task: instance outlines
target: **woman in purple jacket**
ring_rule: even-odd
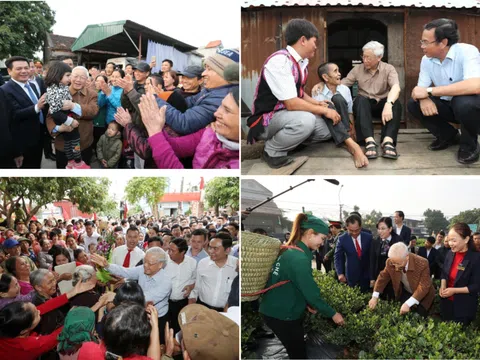
[[[152,154],[158,169],[178,169],[184,167],[179,159],[193,157],[193,169],[239,169],[239,87],[234,87],[230,93],[224,98],[221,105],[214,114],[215,120],[211,125],[192,134],[179,137],[172,137],[164,130],[166,105],[159,109],[154,96],[149,94],[142,96],[139,106],[143,122],[149,134],[148,141],[152,149]]]

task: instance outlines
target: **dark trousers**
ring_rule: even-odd
[[[329,107],[337,111],[341,117],[341,121],[337,125],[333,125],[333,121],[327,118],[326,124],[329,130],[336,145],[340,145],[341,144],[350,137],[349,132],[349,125],[348,106],[346,101],[341,94],[337,93],[331,99],[333,106],[330,105]]]
[[[454,301],[442,298],[441,300],[440,298],[440,308],[442,320],[447,321],[452,321],[460,323],[464,325],[465,326],[469,325],[474,319],[474,317],[466,318],[468,317],[456,317],[454,313]]]
[[[51,137],[47,127],[46,124],[44,124],[42,125],[43,129],[43,148],[45,156],[52,155],[53,155],[52,144],[52,137]]]
[[[41,140],[35,145],[28,148],[24,150],[23,155],[24,159],[21,168],[28,169],[40,169],[43,155],[43,135]]]
[[[381,99],[378,103],[375,99],[371,99],[361,96],[357,96],[354,101],[353,105],[353,109],[355,120],[355,124],[357,139],[358,143],[369,137],[373,137],[373,117],[382,117],[382,113],[387,99]],[[399,101],[397,99],[392,108],[393,118],[383,126],[382,122],[381,140],[383,142],[384,137],[391,137],[396,146],[397,137],[400,126],[402,107]]]
[[[421,111],[420,103],[410,99],[408,103],[408,111],[417,119],[437,138],[444,141],[451,140],[458,132],[450,123],[456,123],[461,124],[461,128],[460,149],[468,151],[475,151],[477,147],[477,140],[480,127],[480,95],[454,96],[451,101],[442,100],[437,97],[431,97],[431,100],[437,105],[438,115],[430,116],[424,116]]]
[[[224,308],[222,308],[214,307],[204,302],[199,298],[197,300],[197,304],[203,305],[204,306],[208,308],[219,312],[223,312],[224,310]]]
[[[80,141],[80,135],[77,127],[70,132],[66,132],[62,134],[64,137],[64,148],[65,154],[68,160],[74,160],[77,162],[81,162],[82,158],[81,156]]]
[[[68,160],[66,155],[65,152],[61,151],[57,149],[56,152],[56,167],[59,169],[63,169],[66,167]],[[91,157],[92,157],[93,147],[91,146],[81,151],[81,156],[84,162],[88,165],[90,165]]]
[[[330,272],[332,269],[332,262],[329,258],[329,260],[324,260],[323,263],[326,273]]]
[[[402,293],[400,297],[400,301],[402,304],[410,298],[413,295],[409,292],[402,286]],[[428,310],[424,308],[421,304],[418,304],[414,310],[420,315],[424,317],[427,317],[428,315]]]
[[[169,300],[169,322],[170,328],[173,328],[175,334],[180,331],[179,323],[178,322],[178,316],[180,312],[184,307],[188,305],[188,298],[182,300],[176,301]]]
[[[306,351],[306,345],[304,339],[303,319],[294,320],[290,321],[282,320],[263,315],[264,322],[274,333],[284,346],[290,359],[306,359],[307,356]]]
[[[165,326],[167,321],[169,321],[169,313],[167,312],[168,313],[163,316],[158,318],[159,335],[160,341],[161,344],[165,344]]]

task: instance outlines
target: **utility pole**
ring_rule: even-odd
[[[341,198],[340,197],[341,191],[343,188],[343,183],[340,188],[338,193],[339,209],[339,217],[341,222],[343,222],[343,217],[342,213],[343,205],[341,202]]]

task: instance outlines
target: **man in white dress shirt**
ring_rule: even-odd
[[[219,233],[209,242],[209,249],[210,257],[202,259],[197,266],[197,276],[195,286],[189,297],[189,303],[199,303],[217,311],[222,312],[227,302],[233,281],[237,275],[236,270],[238,259],[232,256],[228,255],[232,246],[232,239],[230,235],[226,233]]]
[[[190,242],[190,246],[186,254],[188,256],[192,257],[197,263],[201,260],[209,256],[207,252],[205,251],[204,246],[207,242],[207,238],[208,234],[205,229],[198,229],[193,231],[192,238]]]
[[[312,90],[312,98],[319,101],[326,101],[330,102],[329,107],[337,111],[341,118],[340,122],[334,122],[333,120],[326,118],[326,123],[334,141],[337,146],[344,145],[353,156],[356,167],[362,167],[368,165],[368,161],[361,148],[356,142],[353,135],[354,131],[353,102],[350,90],[346,85],[341,84],[341,75],[338,65],[328,62],[320,65],[317,71],[320,81]]]
[[[178,315],[182,308],[188,305],[188,298],[195,285],[197,262],[191,257],[185,255],[188,248],[186,240],[181,238],[176,238],[170,242],[168,252],[169,258],[167,272],[171,275],[172,283],[172,292],[169,301],[169,314],[170,328],[173,328],[175,333],[181,330],[178,323]]]
[[[412,97],[408,103],[408,111],[425,126],[436,138],[428,147],[431,151],[443,150],[452,145],[460,143],[456,161],[464,164],[468,164],[478,161],[480,154],[480,145],[478,141],[480,110],[480,52],[476,46],[464,43],[459,43],[460,35],[456,22],[451,19],[436,19],[425,25],[420,42],[424,55],[421,62],[418,83],[412,92]],[[461,133],[454,127],[450,123],[461,124]]]
[[[136,226],[132,226],[127,230],[126,239],[126,244],[118,247],[114,250],[112,256],[111,263],[128,268],[132,268],[136,266],[138,262],[144,258],[145,254],[142,250],[137,247],[139,239],[139,231]]]
[[[93,223],[89,221],[88,220],[85,224],[85,233],[82,235],[84,240],[85,250],[88,254],[89,252],[89,244],[93,244],[97,245],[98,239],[100,235],[94,230]]]
[[[139,266],[131,268],[127,268],[113,264],[109,264],[106,259],[101,256],[96,254],[92,255],[91,261],[101,266],[114,275],[137,281],[144,293],[146,303],[152,303],[158,311],[158,323],[161,343],[165,344],[164,333],[165,324],[168,320],[168,302],[172,289],[171,277],[166,271],[168,256],[161,248],[155,247],[148,250],[145,257],[143,266]],[[134,231],[129,228],[127,236]],[[138,233],[138,229],[135,226],[135,229]]]

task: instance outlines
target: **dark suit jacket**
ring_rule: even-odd
[[[399,235],[403,242],[408,246],[410,242],[411,234],[411,230],[408,226],[404,225],[403,224],[402,229]],[[396,226],[394,226],[393,232],[397,233],[396,232]]]
[[[0,164],[6,164],[11,162],[10,166],[13,166],[13,158],[21,155],[18,150],[17,145],[13,141],[12,129],[13,123],[13,115],[11,105],[7,100],[3,90],[0,86]]]
[[[370,250],[370,280],[376,280],[379,274],[384,268],[385,263],[388,256],[388,252],[386,257],[382,261],[381,251],[381,247],[382,241],[379,237],[372,240],[372,244]],[[390,248],[393,244],[403,241],[397,234],[392,231],[391,236],[392,237],[389,244]]]
[[[430,272],[431,275],[438,275],[439,258],[439,254],[438,250],[432,247],[430,251],[428,258],[427,255],[427,249],[424,247],[420,247],[418,253],[418,255],[428,260],[429,264]]]
[[[354,286],[359,285],[364,291],[369,289],[370,275],[370,248],[372,240],[372,235],[362,231],[360,237],[361,242],[362,254],[361,258],[359,260],[351,235],[347,232],[340,237],[337,243],[334,255],[334,262],[336,271],[338,275],[344,274],[346,276],[348,285],[353,287]]]
[[[453,304],[453,311],[455,320],[466,319],[474,319],[476,314],[478,303],[478,294],[480,290],[480,253],[468,250],[462,264],[464,270],[459,269],[454,284],[455,288],[468,287],[470,294],[458,294],[454,295]],[[448,278],[455,254],[451,251],[447,253],[445,260],[441,279],[447,281],[447,288],[448,286]],[[450,300],[442,298],[441,301],[450,301]]]
[[[39,115],[35,111],[35,106],[30,98],[20,86],[12,80],[11,80],[1,87],[7,100],[12,107],[13,119],[11,130],[13,141],[16,147],[16,152],[23,153],[28,149],[37,146],[42,140],[42,130]]]

